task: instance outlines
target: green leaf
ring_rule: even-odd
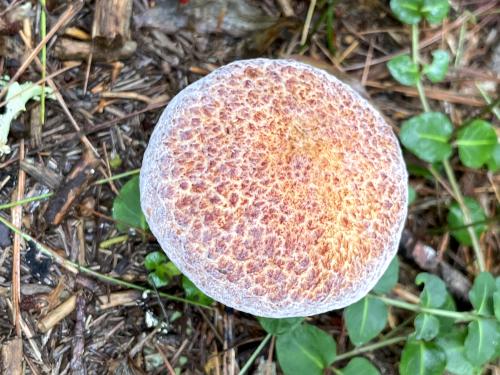
[[[336,343],[330,335],[314,326],[307,324],[301,324],[296,328],[278,336],[276,340],[276,352],[279,363],[285,375],[295,375],[299,374],[316,375],[322,375],[324,370],[333,363],[336,355]]]
[[[419,273],[416,278],[416,285],[424,284],[424,288],[420,296],[420,303],[423,307],[430,308],[436,308],[453,311],[455,310],[455,305],[453,299],[446,289],[445,283],[437,276],[427,273]],[[415,320],[416,336],[417,339],[422,339],[427,341],[431,340],[446,329],[449,329],[454,323],[454,319],[434,316],[429,314],[422,313],[417,315]]]
[[[413,117],[403,123],[400,134],[400,138],[403,145],[411,151],[421,159],[425,161],[433,163],[442,161],[450,156],[452,152],[452,146],[448,143],[453,131],[453,127],[448,117],[441,113],[437,112],[428,112]]]
[[[347,366],[340,370],[341,375],[379,375],[380,373],[378,369],[368,360],[362,357],[357,357],[350,360]]]
[[[456,319],[452,318],[439,316],[440,317],[437,317],[440,323],[440,333],[446,333],[450,331],[453,327]],[[442,306],[438,307],[443,310],[452,311],[456,311],[456,306],[452,296],[448,293],[444,304]]]
[[[261,325],[265,331],[274,335],[280,335],[285,333],[296,328],[305,318],[300,317],[296,318],[291,318],[277,319],[261,317],[256,317]]]
[[[497,277],[496,280],[496,290],[494,294],[493,293],[494,313],[496,318],[500,323],[500,277]]]
[[[183,274],[182,280],[182,284],[185,294],[186,299],[203,304],[203,305],[208,306],[212,305],[213,299],[209,297],[196,287],[194,283]]]
[[[10,148],[7,144],[11,122],[17,118],[21,112],[26,111],[26,103],[31,100],[38,100],[43,90],[42,86],[29,82],[21,84],[14,82],[8,88],[5,98],[6,104],[0,111],[0,156],[10,153]],[[51,88],[48,86],[44,89],[48,98],[54,99],[53,93]],[[8,83],[8,79],[0,77],[0,92]]]
[[[406,344],[402,351],[399,369],[401,375],[442,375],[446,365],[446,356],[443,350],[433,343],[412,339],[410,339]]]
[[[496,133],[490,123],[482,120],[475,120],[458,131],[456,144],[458,145],[459,157],[464,165],[471,168],[479,168],[489,160],[491,159],[494,149],[498,142]]]
[[[181,275],[181,274],[180,270],[176,267],[174,263],[170,262],[160,264],[156,269],[155,273],[161,277],[167,278],[167,279],[171,280],[173,277]]]
[[[453,237],[462,244],[468,246],[472,246],[472,241],[465,225],[465,221],[463,213],[458,203],[455,202],[450,205],[447,220]],[[475,232],[478,237],[487,229],[487,225],[485,224],[486,216],[482,208],[478,202],[472,198],[468,197],[464,197],[464,203],[468,209],[471,217],[472,223],[478,223],[473,226]]]
[[[412,176],[421,177],[431,181],[434,181],[434,177],[430,171],[428,169],[421,166],[409,163],[407,163],[407,167],[408,171]]]
[[[447,360],[446,363],[446,371],[458,375],[474,375],[474,368],[470,362],[466,358],[464,346],[464,342],[466,334],[466,330],[452,330],[436,339],[437,345],[445,352]]]
[[[500,291],[496,291],[493,295],[494,313],[497,320],[500,322]]]
[[[347,307],[344,311],[344,318],[346,322],[348,334],[352,343],[357,346],[361,345],[369,341],[378,335],[383,330],[387,323],[388,313],[386,305],[381,301],[370,296],[366,296],[366,297],[355,303]]]
[[[500,339],[499,341],[496,348],[494,356],[494,359],[499,359],[500,357]],[[498,322],[497,325],[498,327]]]
[[[119,154],[115,154],[110,160],[109,162],[110,166],[110,168],[114,170],[119,168],[122,164],[122,160]]]
[[[155,270],[159,265],[165,263],[168,259],[163,251],[155,251],[150,253],[145,257],[144,262],[145,268],[149,271]]]
[[[423,5],[423,0],[390,0],[390,6],[392,11],[397,18],[402,22],[408,24],[415,24],[421,21],[422,15],[421,9]]]
[[[442,22],[447,16],[449,12],[449,8],[450,8],[448,0],[424,0],[424,5],[421,9],[422,14],[428,22],[432,24],[436,24]]]
[[[395,80],[404,85],[411,86],[415,86],[420,76],[419,69],[418,65],[413,62],[409,55],[403,55],[392,58],[387,64],[389,71]]]
[[[464,346],[467,359],[475,366],[481,366],[488,362],[495,356],[495,352],[500,339],[499,328],[497,321],[486,319],[481,319],[470,322],[468,326],[468,332]]]
[[[408,205],[410,205],[415,202],[416,198],[417,198],[417,194],[414,188],[410,185],[408,187]]]
[[[160,288],[168,285],[169,283],[169,279],[162,275],[157,274],[159,273],[153,272],[148,275],[148,281],[157,288]]]
[[[112,213],[113,218],[117,221],[116,226],[119,231],[126,232],[131,227],[146,230],[148,227],[144,214],[142,212],[140,204],[139,183],[139,176],[134,176],[122,187],[118,195],[114,200],[113,204]]]
[[[470,301],[474,308],[477,313],[483,315],[493,315],[493,302],[492,298],[496,288],[495,281],[491,273],[487,272],[481,272],[475,279],[472,287],[469,293],[469,297]]]
[[[415,283],[418,285],[425,284],[424,288],[420,296],[420,303],[423,307],[432,308],[438,308],[442,306],[445,302],[447,297],[447,292],[445,283],[438,277],[434,275],[427,273],[421,273],[417,275]]]
[[[436,83],[443,81],[446,76],[448,69],[449,62],[450,58],[448,52],[441,50],[436,50],[432,52],[433,59],[431,65],[425,65],[423,69],[423,73],[428,77],[431,82]]]
[[[388,293],[393,289],[397,282],[399,277],[399,262],[397,256],[395,256],[389,265],[387,269],[381,278],[377,283],[373,289],[374,292],[382,294]]]
[[[494,149],[490,158],[487,162],[488,170],[494,173],[499,172],[500,170],[500,143],[497,143]]]
[[[423,17],[432,24],[440,23],[448,14],[449,8],[448,0],[391,0],[391,9],[397,18],[402,22],[408,24],[417,24]]]
[[[420,340],[430,341],[438,335],[440,328],[440,323],[437,317],[430,314],[425,313],[421,313],[416,316],[415,320],[416,338]]]

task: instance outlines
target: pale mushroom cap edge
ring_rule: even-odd
[[[182,90],[167,106],[154,130],[145,153],[140,176],[141,205],[152,232],[169,258],[207,295],[224,304],[253,315],[277,318],[312,315],[348,306],[366,295],[375,285],[396,253],[407,212],[407,173],[399,144],[391,128],[374,108],[348,86],[324,71],[292,60],[253,59],[233,62],[216,70]]]

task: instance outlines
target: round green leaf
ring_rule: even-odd
[[[431,64],[423,67],[423,73],[428,77],[430,81],[434,83],[441,82],[446,76],[448,69],[449,62],[450,58],[448,52],[441,50],[436,50],[432,52],[433,59]]]
[[[114,199],[112,213],[113,218],[117,221],[116,226],[119,231],[126,232],[131,227],[146,230],[148,227],[145,217],[142,212],[140,204],[139,183],[139,176],[134,176],[120,189],[118,196]]]
[[[449,9],[448,0],[391,0],[391,9],[397,18],[404,23],[409,24],[416,24],[424,17],[429,22],[433,24],[439,23],[448,15]]]
[[[164,252],[162,251],[155,251],[150,253],[145,257],[144,262],[145,268],[149,271],[155,270],[158,266],[164,263],[168,260]]]
[[[475,366],[481,366],[488,362],[495,356],[495,352],[500,339],[500,330],[499,323],[493,320],[485,319],[481,319],[470,322],[468,326],[468,332],[464,346],[467,359]]]
[[[493,315],[493,302],[492,298],[496,288],[495,281],[491,273],[487,272],[481,272],[475,279],[472,287],[469,293],[469,297],[470,301],[474,308],[477,313],[483,315]]]
[[[191,301],[198,302],[204,305],[209,306],[213,304],[213,299],[209,297],[197,288],[193,282],[184,275],[183,274],[182,280],[182,284],[185,294],[186,299]]]
[[[425,313],[421,313],[416,316],[415,321],[415,327],[416,333],[415,337],[420,340],[430,341],[438,335],[440,328],[440,323],[437,317],[430,314]]]
[[[416,24],[421,20],[422,16],[421,9],[423,5],[423,0],[391,0],[390,5],[392,11],[397,18],[402,22],[408,24]]]
[[[172,279],[173,277],[181,275],[181,273],[179,269],[171,262],[165,262],[167,263],[160,264],[156,269],[155,273],[161,277],[168,279]]]
[[[453,237],[462,244],[468,246],[472,246],[472,241],[465,225],[464,215],[457,202],[455,202],[450,205],[447,220]],[[486,216],[482,208],[477,201],[469,197],[465,197],[464,202],[468,209],[471,217],[472,223],[478,223],[472,226],[478,237],[488,228],[484,222],[486,220]]]
[[[424,288],[420,296],[420,303],[423,307],[432,308],[438,308],[442,306],[445,302],[447,297],[447,292],[445,283],[438,277],[434,275],[427,273],[421,273],[417,275],[415,281],[417,285],[424,284]]]
[[[169,283],[169,279],[163,275],[158,274],[156,271],[151,273],[148,276],[148,281],[157,288],[160,288],[168,285]]]
[[[453,131],[453,127],[447,116],[438,112],[428,112],[411,118],[403,123],[400,134],[400,138],[403,145],[424,161],[433,163],[442,161],[450,156],[452,152],[452,147],[448,142]]]
[[[403,55],[392,58],[387,64],[389,71],[395,80],[404,85],[411,86],[415,86],[420,76],[419,69],[418,65],[413,62],[409,55]]]
[[[437,345],[445,352],[447,360],[446,363],[446,371],[453,374],[460,375],[474,375],[474,368],[470,362],[467,359],[465,355],[464,342],[466,334],[465,330],[452,330],[440,336],[436,340]]]
[[[442,22],[447,16],[449,12],[449,0],[424,0],[424,6],[420,9],[423,15],[430,24],[436,24]]]
[[[344,311],[344,318],[346,322],[347,329],[351,342],[357,346],[361,345],[369,341],[378,335],[386,326],[388,316],[387,307],[383,302],[370,296],[366,296],[366,297],[355,303],[347,307]]]
[[[378,369],[368,360],[362,357],[356,357],[349,361],[348,365],[339,371],[343,375],[379,375],[380,373]]]
[[[446,356],[442,349],[434,343],[411,339],[406,343],[401,356],[401,360],[399,368],[401,375],[442,375],[446,365]]]
[[[274,335],[280,335],[285,333],[295,328],[305,319],[301,317],[296,318],[272,319],[274,318],[257,317],[259,322],[266,332],[270,333]]]
[[[459,155],[463,164],[471,168],[478,168],[480,167],[492,158],[495,148],[498,143],[496,133],[490,123],[482,120],[474,120],[468,125],[458,131],[456,144],[458,145]]]
[[[393,289],[397,282],[399,277],[399,262],[397,256],[395,256],[389,265],[387,269],[381,278],[377,283],[373,289],[374,292],[382,294],[388,293]]]
[[[494,149],[490,158],[487,162],[488,169],[492,172],[495,173],[500,171],[500,143],[497,143]]]
[[[325,332],[309,324],[301,324],[294,329],[278,336],[276,340],[276,352],[279,363],[285,375],[295,375],[299,374],[316,375],[322,375],[324,370],[333,363],[336,355],[336,346],[335,342],[331,336]]]
[[[440,329],[440,333],[446,333],[450,331],[453,327],[455,323],[456,319],[452,318],[439,316],[440,317],[437,317],[440,323],[439,327]],[[456,305],[452,297],[448,292],[447,295],[445,302],[442,306],[439,307],[439,309],[450,311],[456,311]]]

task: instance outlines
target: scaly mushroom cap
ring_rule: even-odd
[[[145,154],[141,174],[141,195],[142,207],[151,229],[169,258],[207,295],[233,308],[259,316],[274,317],[306,316],[344,307],[363,297],[378,281],[396,252],[407,210],[407,172],[396,137],[381,115],[349,87],[325,72],[304,64],[287,60],[254,59],[235,62],[220,68],[181,91],[168,105],[154,131]]]

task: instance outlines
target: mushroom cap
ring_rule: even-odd
[[[375,285],[396,253],[407,211],[407,173],[398,142],[391,128],[374,108],[349,87],[324,71],[290,60],[253,59],[237,61],[216,70],[182,90],[168,105],[154,130],[145,154],[140,177],[141,204],[151,230],[168,256],[197,287],[212,298],[236,309],[256,315],[275,318],[312,315],[347,306],[365,296]]]

